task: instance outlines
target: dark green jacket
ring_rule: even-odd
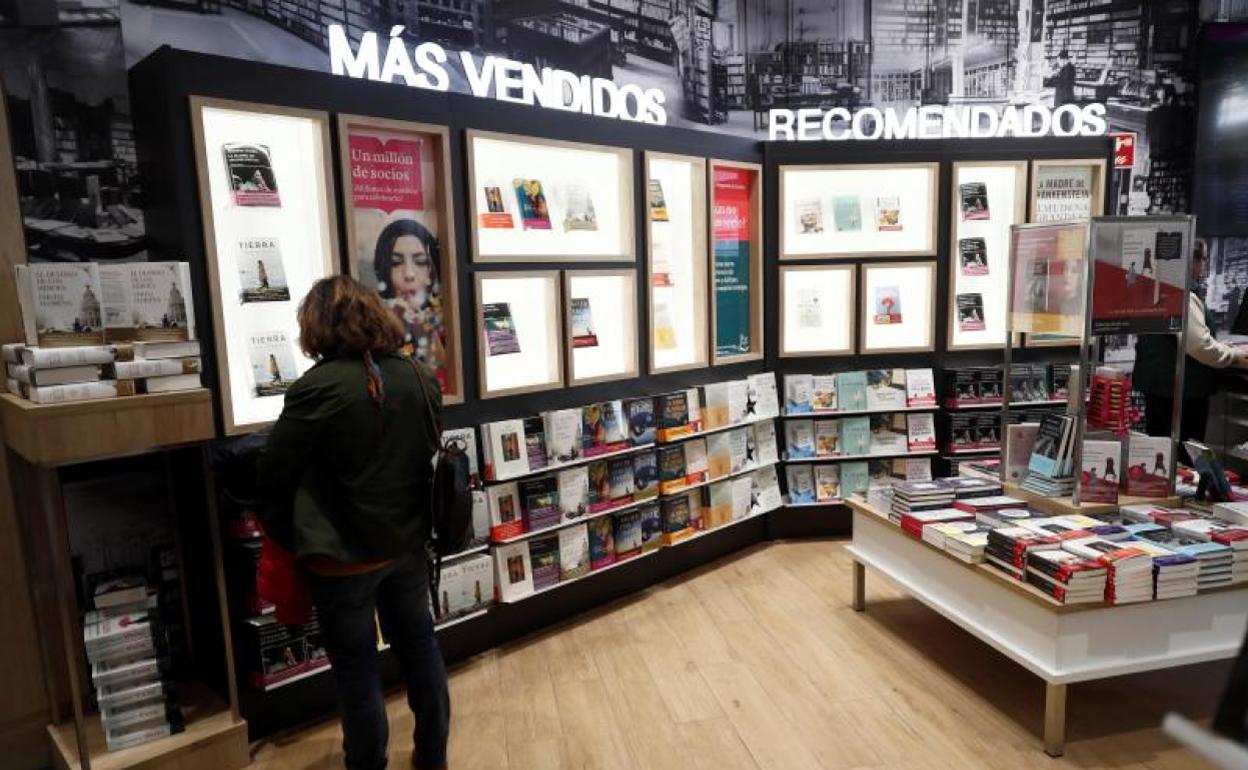
[[[1177,364],[1177,341],[1175,335],[1170,334],[1138,335],[1136,345],[1136,358],[1132,378],[1132,386],[1144,394],[1174,398],[1174,377]],[[1183,399],[1205,399],[1216,393],[1220,389],[1221,375],[1219,370],[1198,362],[1190,356],[1186,356],[1184,367]],[[1206,308],[1205,319],[1206,325],[1212,328],[1212,321]]]
[[[369,396],[364,365],[360,358],[340,358],[320,361],[289,388],[285,405],[258,466],[262,514],[270,535],[301,557],[319,554],[350,563],[388,560],[412,552],[423,544],[426,530],[432,460],[437,443],[420,383],[410,364],[397,354],[376,357],[385,391],[385,406],[379,410]],[[429,368],[420,366],[437,414],[442,405],[439,385]]]

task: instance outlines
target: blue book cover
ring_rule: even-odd
[[[870,479],[869,464],[865,461],[841,463],[840,467],[840,497],[846,498],[856,493],[864,493],[868,490]]]
[[[865,371],[840,372],[837,376],[838,406],[840,411],[861,411],[867,409],[867,379]]]
[[[648,445],[655,443],[655,433],[656,425],[655,420],[654,399],[650,397],[628,399],[624,402],[629,428],[629,436],[634,446]]]
[[[840,419],[841,449],[846,455],[852,456],[868,454],[870,450],[871,426],[869,416],[848,417]]]

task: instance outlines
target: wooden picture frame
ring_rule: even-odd
[[[959,161],[952,164],[950,182],[950,226],[949,277],[946,350],[966,350],[1003,349],[1008,320],[1005,305],[1006,295],[1009,290],[1009,271],[1010,225],[1022,223],[1025,216],[1028,196],[1028,161],[1001,160],[997,161]],[[990,290],[997,292],[996,300],[1002,303],[1001,323],[1002,329],[1002,340],[996,343],[955,343],[958,321],[956,300],[961,276],[961,257],[959,242],[962,236],[961,227],[963,223],[960,210],[960,182],[959,171],[964,168],[983,168],[987,169],[1012,168],[1015,173],[1013,188],[1014,205],[1011,212],[1012,220],[1006,225],[1000,238],[997,275],[998,281]],[[1016,336],[1013,344],[1017,347],[1018,341]]]
[[[444,341],[446,382],[443,394],[443,405],[463,403],[465,395],[463,380],[461,336],[459,332],[459,316],[455,205],[453,197],[449,130],[444,126],[350,114],[338,114],[336,119],[342,189],[343,215],[347,239],[347,265],[350,275],[375,288],[376,278],[363,269],[362,255],[357,254],[360,234],[354,195],[351,150],[349,144],[353,125],[366,130],[417,137],[429,147],[433,155],[430,165],[434,177],[430,186],[436,193],[434,220],[439,253],[437,270],[441,285],[440,298]],[[387,215],[372,209],[388,220]]]
[[[638,377],[637,296],[637,272],[632,269],[613,270],[568,270],[563,272],[563,299],[565,324],[564,339],[564,354],[567,368],[566,381],[569,387]],[[599,338],[593,348],[577,346],[574,331],[574,313],[575,283],[581,280],[614,279],[623,283],[618,304],[619,316],[600,318],[594,304],[590,306]],[[613,349],[618,345],[621,349],[624,366],[620,371],[598,374],[578,375],[578,353],[599,352],[605,349]],[[620,339],[601,339],[605,335],[617,335]]]
[[[939,201],[938,194],[940,162],[912,162],[914,163],[785,165],[779,166],[778,193],[779,261],[805,261],[826,259],[861,258],[932,257],[938,254]],[[825,249],[790,253],[789,249],[790,197],[796,197],[790,189],[790,181],[799,175],[823,172],[859,173],[877,176],[882,173],[914,171],[923,170],[927,175],[925,196],[926,226],[921,226],[920,232],[924,233],[923,244],[919,247],[873,249],[869,248]],[[835,187],[830,181],[819,186],[824,188]],[[861,217],[861,196],[859,196],[859,211]]]
[[[470,129],[467,133],[468,191],[472,260],[481,263],[582,262],[632,262],[636,260],[634,227],[633,154],[632,149]],[[549,238],[527,250],[500,252],[483,237],[482,229],[482,203],[478,199],[488,180],[479,173],[477,157],[480,149],[490,143],[514,144],[515,150],[508,157],[525,149],[547,153],[552,150],[581,154],[579,162],[584,163],[599,155],[597,166],[603,169],[614,167],[614,185],[607,181],[607,189],[615,189],[616,210],[600,201],[593,204],[599,226],[609,212],[615,217],[616,243],[612,249],[588,249],[562,245],[557,238]],[[551,219],[547,228],[529,229],[523,227],[511,181],[506,181],[510,189],[503,191],[504,203],[510,202],[515,215],[507,232],[516,237],[535,232],[556,233],[560,226]],[[547,179],[542,185],[547,204],[556,192]],[[560,233],[562,240],[569,240],[569,233]]]
[[[762,199],[763,195],[763,176],[761,164],[715,159],[711,159],[708,164],[709,203],[711,236],[708,257],[710,284],[709,288],[711,313],[709,330],[711,335],[710,352],[714,366],[760,360],[764,357],[764,343],[763,300],[764,296]],[[714,213],[720,205],[716,176],[717,169],[745,172],[751,180],[747,203],[750,214],[749,225],[749,269],[750,273],[748,306],[750,343],[748,352],[719,354],[718,324],[720,319]]]
[[[210,110],[233,112],[247,115],[308,121],[315,126],[319,136],[307,149],[320,155],[319,159],[305,159],[298,165],[312,175],[315,189],[310,202],[318,204],[319,212],[313,212],[322,252],[313,267],[306,291],[315,279],[337,274],[339,270],[338,256],[337,203],[333,178],[333,157],[329,114],[325,112],[191,95],[189,99],[196,167],[213,322],[214,345],[222,426],[226,436],[251,432],[272,423],[280,414],[280,404],[264,419],[243,419],[238,414],[241,405],[235,403],[234,388],[239,377],[246,377],[231,360],[231,337],[244,330],[228,329],[222,289],[224,274],[222,259],[227,259],[218,244],[218,238],[240,237],[235,226],[218,221],[212,181],[213,169],[222,170],[222,157],[208,157],[205,117]],[[293,285],[290,289],[290,319],[285,329],[297,332],[294,312],[303,295]],[[293,210],[288,201],[281,207],[254,207],[289,215]],[[297,248],[282,250],[285,255],[304,253]],[[278,191],[291,188],[289,179],[283,185],[279,178]],[[268,235],[264,233],[246,233],[250,236]],[[215,147],[212,155],[217,156],[221,149]],[[231,271],[232,278],[237,278],[236,271]]]
[[[855,354],[857,342],[857,318],[855,296],[857,289],[857,266],[853,264],[814,265],[808,264],[786,264],[779,267],[779,302],[780,306],[779,357],[785,358],[848,356]],[[791,275],[803,277],[813,273],[845,273],[847,294],[842,305],[842,323],[846,331],[846,347],[838,348],[828,347],[791,350],[789,346],[790,331],[789,326],[790,312],[797,308],[791,300],[787,278]]]
[[[708,188],[707,164],[704,158],[647,151],[643,154],[647,204],[645,208],[648,234],[646,245],[647,330],[649,355],[648,368],[650,374],[655,374],[704,368],[710,362],[709,297],[710,278],[708,272],[709,235],[707,198]],[[674,232],[660,233],[658,229],[681,221],[680,212],[686,212],[688,227],[683,236],[688,242],[688,267],[690,274],[686,283],[690,289],[688,311],[689,342],[692,347],[692,358],[670,363],[661,362],[656,315],[660,293],[674,293],[680,284],[656,287],[656,246],[662,233],[669,250],[678,235]],[[678,168],[687,165],[688,182],[688,201],[682,188],[678,193],[670,178],[664,191],[666,209],[672,209],[673,218],[666,220],[656,219],[655,212],[648,203],[651,182],[669,174],[660,174],[657,167],[672,167],[674,175],[679,173]],[[667,304],[667,313],[673,313],[677,298],[673,297]],[[682,326],[669,317],[672,324],[673,338]],[[675,255],[669,254],[669,274],[676,269],[670,264]]]
[[[476,272],[474,276],[478,374],[480,399],[489,399],[562,388],[565,384],[564,344],[561,279],[559,270],[543,271],[498,271]],[[547,297],[540,309],[544,316],[541,320],[544,326],[547,376],[544,380],[527,384],[495,387],[491,382],[489,346],[483,309],[484,303],[485,283],[492,281],[532,281],[545,281]],[[494,375],[495,380],[501,375]]]
[[[909,262],[865,263],[860,266],[859,339],[859,355],[912,352],[931,352],[935,350],[936,278],[937,263],[933,261],[907,261]],[[920,317],[925,317],[926,336],[918,345],[893,345],[873,346],[868,343],[868,330],[873,321],[874,301],[869,292],[872,274],[896,269],[921,269],[926,273],[924,290],[915,295],[926,297],[927,313],[920,313]],[[903,303],[902,309],[903,323],[907,310]]]

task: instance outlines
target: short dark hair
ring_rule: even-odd
[[[300,347],[310,358],[319,359],[345,355],[358,355],[389,352],[399,349],[404,340],[404,329],[396,315],[383,304],[377,295],[350,276],[337,275],[317,281],[300,303],[297,315],[300,329]]]
[[[403,236],[414,236],[421,240],[430,262],[430,269],[433,282],[439,279],[438,267],[440,260],[440,250],[437,238],[422,224],[412,219],[398,219],[387,225],[378,236],[374,252],[374,271],[378,284],[378,291],[383,298],[390,299],[395,296],[394,286],[390,282],[391,259],[396,241]]]

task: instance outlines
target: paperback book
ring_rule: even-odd
[[[933,413],[915,413],[906,415],[907,437],[907,451],[914,452],[932,451],[936,449],[936,439]]]
[[[1168,494],[1171,465],[1171,441],[1169,437],[1152,437],[1137,433],[1131,433],[1128,438],[1128,465],[1125,477],[1125,490],[1128,495],[1144,497],[1163,497]]]
[[[571,298],[570,303],[572,322],[572,339],[574,348],[598,347],[598,338],[594,330],[596,328],[593,321],[592,310],[589,298]]]
[[[962,220],[967,221],[988,220],[990,216],[987,187],[984,182],[971,182],[959,184],[960,207]]]
[[[934,384],[934,378],[932,369],[910,369],[905,371],[906,397],[906,407],[923,407],[936,405],[936,396]]]
[[[653,444],[656,440],[655,405],[654,399],[650,397],[639,397],[624,400],[623,404],[629,428],[629,438],[633,446],[641,446]]]
[[[493,485],[486,488],[487,501],[490,517],[490,538],[494,543],[521,536],[525,531],[518,486],[514,481],[509,483]]]
[[[815,492],[815,500],[820,503],[831,503],[838,499],[839,494],[840,478],[839,468],[836,464],[817,465],[814,470]]]
[[[786,412],[790,414],[802,414],[811,412],[813,408],[813,375],[786,375],[784,380],[785,392],[785,402]]]
[[[871,450],[871,418],[867,416],[845,417],[840,420],[840,430],[841,434],[840,443],[842,454],[846,456],[859,456],[868,454]]]
[[[760,419],[768,419],[780,416],[780,407],[777,390],[775,375],[769,372],[750,375],[747,379],[747,413],[751,418]]]
[[[262,144],[236,143],[225,143],[222,147],[233,202],[239,206],[281,206],[281,201],[269,146]]]
[[[565,205],[563,226],[565,231],[596,231],[598,227],[597,220],[592,198],[587,187],[579,184],[569,184],[564,191]]]
[[[548,205],[542,183],[536,179],[515,178],[512,185],[516,196],[521,223],[523,230],[551,230],[551,223]]]
[[[287,301],[291,299],[278,239],[272,236],[241,238],[236,242],[236,261],[239,277],[239,300],[241,304]]]
[[[494,548],[494,561],[497,571],[495,583],[498,587],[501,601],[506,602],[513,602],[532,594],[534,590],[529,542],[521,541]]]
[[[562,522],[575,521],[588,513],[589,497],[589,485],[588,468],[584,465],[559,471],[555,476],[557,487],[557,496]]]
[[[555,465],[573,462],[581,457],[583,448],[582,428],[583,424],[582,409],[563,409],[546,412],[543,416],[545,424],[545,440],[549,464]]]
[[[877,231],[901,231],[902,227],[900,200],[899,196],[879,196],[876,201],[876,225]]]
[[[639,511],[631,510],[608,517],[612,520],[616,555],[620,560],[637,556],[642,552],[643,542],[641,515]]]
[[[545,468],[548,462],[548,454],[545,439],[545,419],[541,416],[524,418],[523,423],[528,470],[533,471]]]
[[[957,294],[956,300],[958,316],[959,329],[964,332],[975,331],[983,331],[986,327],[984,317],[984,305],[982,293],[977,292]]]
[[[958,244],[961,276],[981,276],[989,274],[986,243],[985,239],[981,237],[960,238]]]
[[[284,329],[252,334],[248,336],[248,348],[253,380],[253,393],[257,397],[282,396],[298,378],[299,373],[295,365],[294,348]]]
[[[838,405],[840,411],[864,411],[868,408],[867,383],[867,376],[865,371],[851,371],[837,374]]]
[[[812,376],[811,409],[816,412],[835,412],[838,408],[837,381],[837,374]]]
[[[811,465],[789,465],[785,467],[787,485],[790,504],[816,503],[817,499],[814,473]]]
[[[503,480],[527,473],[531,471],[526,441],[524,420],[515,419],[488,423],[483,426],[486,470],[486,477],[491,480]]]
[[[613,521],[611,516],[602,516],[588,522],[591,570],[601,569],[615,562],[616,556]]]
[[[561,578],[560,555],[560,538],[555,532],[545,536],[533,538],[529,543],[533,588],[539,590],[552,587],[558,584]]]
[[[866,409],[873,411],[884,411],[894,409],[905,409],[907,402],[907,383],[905,369],[872,369],[865,372],[867,386],[866,391]]]
[[[651,499],[659,495],[659,481],[658,458],[657,452],[651,451],[634,455],[632,462],[634,485],[633,498],[637,501]]]
[[[836,194],[832,198],[835,227],[837,232],[860,232],[862,228],[862,217],[860,200],[858,196],[853,194]]]
[[[16,280],[27,345],[49,348],[101,345],[105,340],[101,300],[102,292],[98,264],[89,263],[37,263],[16,266]]]
[[[840,445],[840,429],[839,420],[833,419],[821,419],[814,422],[815,455],[819,457],[834,457],[843,454]]]
[[[790,460],[812,458],[816,456],[813,420],[790,420],[785,423],[786,443],[786,459]]]
[[[1121,444],[1117,441],[1084,440],[1081,459],[1082,463],[1082,472],[1080,482],[1080,500],[1090,502],[1116,503],[1118,499],[1118,488],[1121,482],[1118,473],[1121,456]]]
[[[482,315],[487,355],[493,356],[520,353],[520,346],[509,302],[495,302],[482,304]]]
[[[824,228],[824,219],[822,203],[817,196],[795,200],[795,211],[798,224],[798,234],[815,234],[822,233]]]

